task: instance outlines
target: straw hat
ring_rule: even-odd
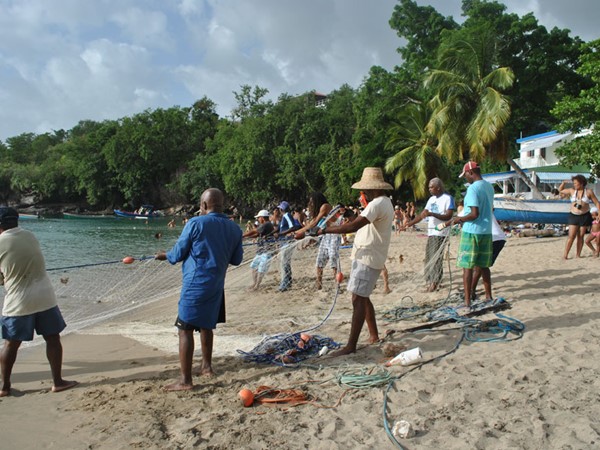
[[[383,174],[381,168],[375,167],[366,167],[363,171],[362,176],[359,182],[353,184],[352,189],[367,190],[393,190],[393,186],[384,181]]]

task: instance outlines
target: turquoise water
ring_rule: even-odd
[[[43,219],[21,220],[19,224],[22,228],[32,231],[39,241],[46,261],[46,268],[53,269],[85,264],[95,264],[103,262],[120,260],[127,255],[139,258],[143,256],[152,256],[159,250],[169,250],[176,241],[183,228],[180,217],[176,219],[177,224],[176,228],[169,228],[167,224],[171,218],[160,218],[152,219],[147,222],[143,220],[108,218],[90,219]],[[156,240],[155,233],[162,233],[162,237]]]

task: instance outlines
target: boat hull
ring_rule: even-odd
[[[19,219],[22,220],[36,220],[40,218],[39,215],[35,214],[26,214],[20,213],[19,215]]]
[[[114,216],[112,215],[98,215],[76,214],[63,212],[63,218],[65,219],[82,220],[95,219],[99,219],[114,218]]]
[[[570,201],[560,200],[524,200],[508,198],[494,198],[494,215],[498,221],[529,223],[552,224],[568,224],[570,205]]]
[[[145,214],[139,214],[131,212],[114,209],[114,214],[118,217],[134,219],[152,219],[158,217],[158,214],[154,213],[149,214],[151,215]]]

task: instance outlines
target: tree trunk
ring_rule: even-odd
[[[533,199],[544,199],[543,195],[529,177],[528,177],[514,160],[510,158],[507,158],[507,162],[510,166],[517,174],[521,179],[531,190]]]

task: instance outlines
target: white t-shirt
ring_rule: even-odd
[[[436,214],[442,214],[447,211],[455,209],[454,198],[445,192],[439,197],[431,196],[426,204],[425,209]],[[428,223],[428,236],[447,236],[450,231],[449,227],[445,228],[440,231],[436,230],[435,227],[440,224],[446,222],[431,216],[427,217]]]
[[[33,233],[17,227],[4,231],[0,236],[0,284],[4,284],[5,294],[2,315],[7,317],[22,316],[45,311],[57,305],[54,289],[45,269],[45,263],[39,243]]]
[[[504,232],[498,223],[494,215],[492,215],[492,238],[493,242],[502,240],[506,240],[506,236]]]
[[[383,269],[386,261],[390,243],[392,231],[392,226],[394,215],[394,208],[390,199],[386,196],[380,196],[371,201],[361,213],[370,223],[359,229],[356,234],[352,251],[351,259],[360,262],[365,265],[374,269]]]

